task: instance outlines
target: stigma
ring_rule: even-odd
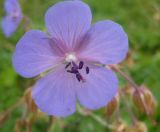
[[[75,54],[73,53],[70,53],[66,54],[66,56],[65,61],[69,63],[72,62],[76,62],[77,60],[77,58]]]

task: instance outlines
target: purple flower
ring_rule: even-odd
[[[17,0],[6,0],[4,6],[6,12],[6,16],[3,18],[2,23],[2,28],[4,33],[6,37],[10,37],[16,30],[18,26],[22,19],[22,14],[19,4]]]
[[[125,57],[128,50],[128,39],[126,34],[120,25],[112,21],[108,20],[101,21],[91,26],[92,15],[89,6],[80,1],[67,1],[58,3],[52,7],[50,7],[45,15],[45,21],[49,34],[36,30],[32,30],[26,33],[17,44],[13,59],[13,63],[14,67],[19,74],[26,78],[34,77],[42,73],[45,74],[35,85],[32,92],[32,96],[39,109],[49,115],[59,116],[64,117],[70,115],[75,112],[76,101],[78,100],[80,104],[89,109],[97,109],[106,105],[116,95],[118,88],[118,81],[116,76],[112,70],[103,67],[102,64],[105,64],[109,65],[121,62]]]

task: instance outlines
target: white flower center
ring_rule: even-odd
[[[76,62],[77,60],[77,58],[75,54],[73,53],[68,53],[70,54],[66,54],[66,56],[65,61],[68,62],[73,62],[71,61]]]

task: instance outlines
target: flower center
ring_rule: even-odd
[[[68,62],[76,62],[77,60],[77,58],[75,54],[74,53],[70,53],[66,55],[65,61]]]

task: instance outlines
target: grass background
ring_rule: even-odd
[[[151,89],[158,102],[160,99],[160,0],[83,0],[89,4],[93,13],[93,23],[99,20],[110,19],[115,21],[123,26],[129,37],[130,50],[131,56],[131,64],[126,60],[124,64],[127,69],[123,69],[130,74],[134,79],[137,84],[145,84]],[[13,104],[22,96],[25,89],[34,83],[34,79],[25,79],[16,74],[12,66],[11,60],[14,49],[17,42],[23,35],[25,31],[23,27],[24,27],[24,20],[11,38],[7,39],[3,34],[2,30],[0,28],[0,112],[4,111]],[[21,5],[22,10],[25,16],[27,16],[30,20],[30,28],[35,29],[45,30],[44,15],[47,9],[59,0],[19,0]],[[55,132],[103,132],[107,130],[95,121],[90,117],[83,117],[77,113],[63,120],[66,125],[65,129],[60,128],[57,124]],[[10,132],[13,128],[15,124],[16,119],[20,117],[21,109],[16,109],[11,116],[4,125],[0,127],[0,132]],[[32,130],[34,132],[45,132],[47,126],[48,120],[44,119],[36,122]],[[143,116],[139,116],[139,119],[143,121],[148,124],[147,125],[149,132],[160,132],[160,125],[153,126],[147,117]],[[5,13],[3,9],[3,0],[0,0],[0,18],[1,20]],[[129,122],[129,117],[126,115],[122,105],[122,118]],[[160,122],[160,108],[159,105],[156,114],[156,120]],[[96,114],[102,116],[103,114],[101,110],[95,112]]]

